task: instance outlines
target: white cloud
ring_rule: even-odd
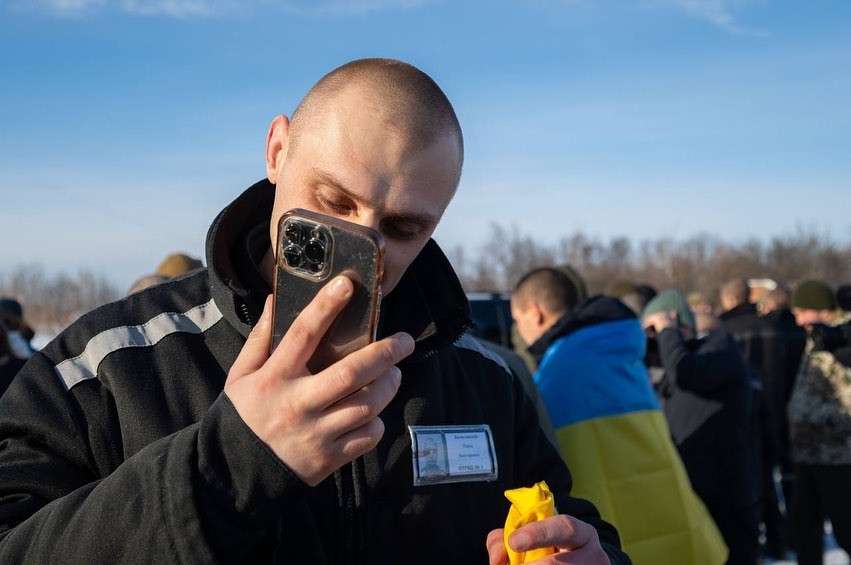
[[[339,15],[360,14],[386,10],[415,8],[432,2],[434,0],[323,0],[319,1],[313,0],[286,0],[277,2],[273,0],[266,0],[267,4],[279,6],[299,13],[323,15]]]
[[[106,0],[35,0],[31,7],[49,12],[58,15],[76,15],[85,13],[106,4]],[[23,2],[18,2],[15,7],[21,9],[27,5]]]
[[[742,26],[735,18],[734,13],[737,4],[741,4],[741,1],[731,0],[659,0],[664,4],[671,5],[694,17],[704,20],[718,27],[734,34],[741,35],[766,36],[767,32]]]
[[[238,13],[260,7],[275,8],[306,15],[331,15],[340,16],[369,13],[386,10],[415,8],[430,3],[435,0],[29,0],[20,0],[12,5],[17,9],[34,9],[61,16],[81,16],[99,9],[112,9],[139,16],[164,16],[177,18],[219,16]]]
[[[120,8],[129,13],[147,16],[154,16],[161,15],[174,17],[211,16],[224,7],[221,2],[217,3],[211,0],[121,0]]]

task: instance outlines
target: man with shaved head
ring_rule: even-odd
[[[292,115],[273,118],[266,140],[266,178],[247,189],[216,217],[207,235],[207,268],[143,291],[85,315],[24,366],[0,404],[0,563],[156,562],[178,563],[509,563],[501,529],[509,507],[502,491],[547,480],[562,514],[518,529],[507,542],[518,552],[549,546],[556,553],[540,563],[628,563],[615,532],[588,502],[570,496],[571,475],[539,427],[535,407],[505,363],[466,333],[470,323],[465,295],[446,258],[430,238],[458,186],[463,160],[463,139],[456,115],[444,93],[425,73],[400,61],[371,59],[351,62],[329,73],[314,86]],[[380,231],[387,243],[379,339],[315,374],[305,367],[317,344],[352,295],[352,281],[343,276],[330,281],[303,310],[271,355],[271,292],[276,260],[272,247],[279,218],[294,207],[315,211]]]

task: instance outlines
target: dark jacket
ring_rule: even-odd
[[[508,507],[502,491],[546,479],[555,492],[558,508],[594,525],[613,563],[627,563],[613,528],[602,521],[590,503],[569,497],[571,479],[557,452],[541,432],[533,404],[501,360],[467,337],[467,303],[456,276],[435,243],[430,242],[383,305],[382,335],[405,329],[418,340],[415,353],[399,365],[404,376],[398,393],[382,415],[387,431],[376,449],[341,469],[313,489],[303,484],[246,425],[221,389],[269,290],[256,266],[269,244],[267,232],[275,188],[264,180],[248,190],[216,218],[207,237],[208,269],[140,292],[85,315],[29,361],[0,402],[0,563],[235,563],[487,563],[484,540],[489,530],[503,526]],[[494,434],[499,480],[413,487],[410,425],[414,425],[489,424]]]
[[[751,426],[748,416],[748,370],[732,338],[722,330],[711,333],[703,339],[686,341],[678,330],[669,328],[658,334],[659,353],[665,372],[659,388],[672,436],[685,465],[695,490],[703,499],[728,504],[734,507],[752,505],[757,499],[758,494],[755,482]]]
[[[11,383],[18,371],[22,368],[26,361],[7,355],[0,359],[0,395],[2,395]]]
[[[787,409],[801,362],[806,341],[806,332],[795,323],[794,316],[788,308],[769,313],[763,318],[768,326],[769,331],[764,341],[766,360],[762,374],[766,400],[769,404],[776,436],[778,440],[779,455],[781,459],[787,459],[789,444],[789,434]]]
[[[771,328],[765,320],[759,317],[756,305],[748,302],[721,314],[720,319],[723,327],[736,343],[749,368],[749,382],[751,390],[748,401],[749,417],[754,448],[752,454],[756,471],[767,465],[772,468],[778,460],[780,439],[778,422],[779,417],[775,412],[775,407],[771,400],[774,394],[774,386],[769,349],[773,338]]]
[[[759,317],[755,303],[746,303],[738,306],[721,314],[719,318],[723,327],[729,335],[733,337],[740,349],[745,359],[757,373],[762,378],[764,365],[767,356],[764,347],[764,341],[768,328],[767,323]]]

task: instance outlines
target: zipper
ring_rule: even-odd
[[[360,548],[357,547],[355,536],[356,526],[356,517],[354,495],[354,478],[353,467],[356,462],[352,462],[339,469],[335,474],[335,480],[338,492],[339,519],[338,524],[340,532],[339,538],[342,542],[339,546],[336,562],[347,565],[356,563],[357,555]]]
[[[238,307],[238,313],[241,320],[246,324],[252,327],[254,326],[256,322],[251,314],[245,301],[241,300],[240,299]]]

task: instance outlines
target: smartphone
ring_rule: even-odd
[[[272,351],[278,345],[296,318],[330,280],[339,275],[345,275],[352,281],[354,290],[348,303],[329,328],[306,366],[312,373],[318,372],[376,339],[381,297],[381,282],[383,274],[384,242],[380,233],[369,228],[311,211],[295,209],[285,213],[279,220],[275,252],[276,262],[273,299]]]

